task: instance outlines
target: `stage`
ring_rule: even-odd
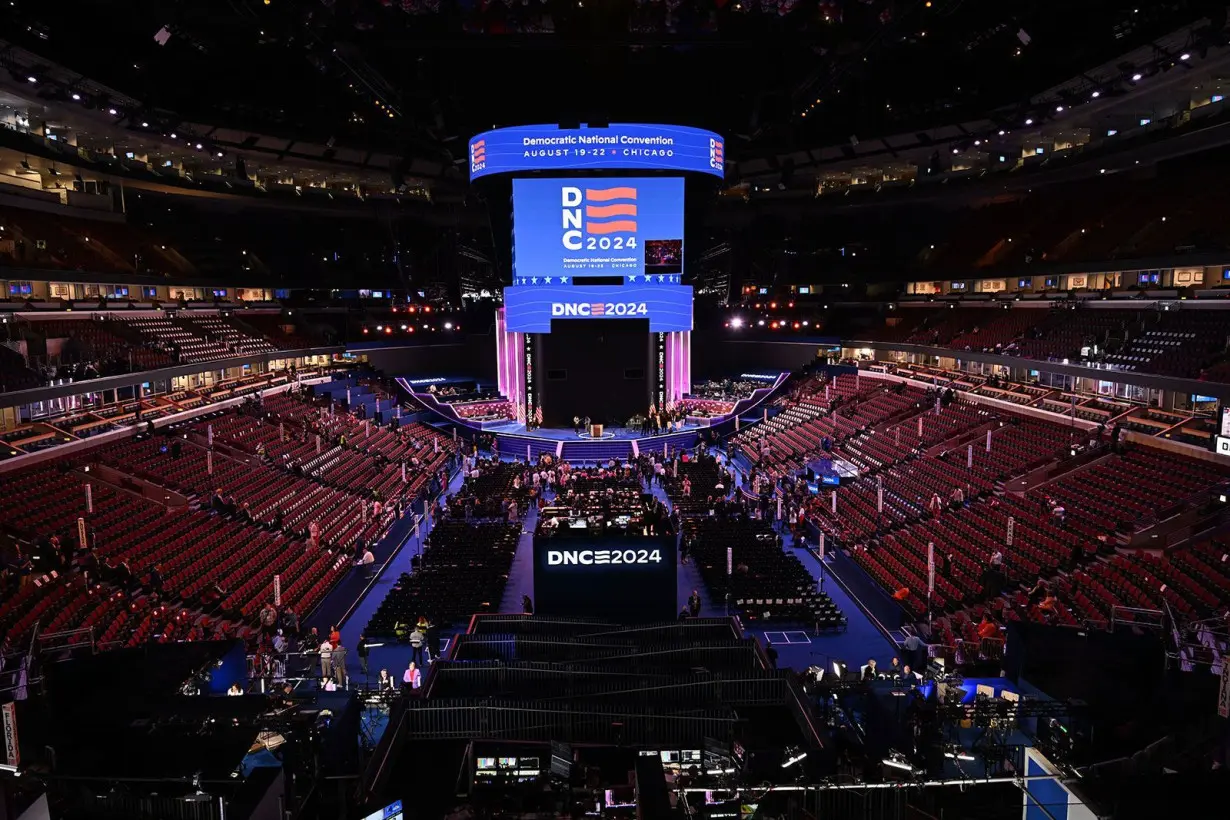
[[[645,452],[663,453],[668,449],[686,449],[694,447],[707,427],[685,426],[683,430],[659,435],[643,436],[640,431],[627,428],[606,428],[606,437],[597,440],[587,436],[578,436],[574,429],[540,428],[527,431],[525,425],[513,421],[497,425],[485,425],[482,431],[496,436],[501,455],[535,459],[541,454],[546,453],[571,462],[589,462],[614,458],[623,459],[634,458]]]
[[[680,430],[653,436],[646,436],[639,429],[608,426],[604,427],[604,433],[602,439],[594,439],[587,434],[579,434],[572,428],[565,429],[540,427],[530,430],[525,425],[511,420],[501,422],[485,422],[482,427],[484,432],[500,435],[523,435],[553,441],[568,442],[625,441],[644,441],[689,432],[695,433],[708,429],[708,425],[687,424]]]
[[[766,378],[763,386],[735,402],[733,412],[722,416],[687,415],[682,429],[666,433],[646,436],[637,428],[607,426],[600,441],[578,434],[573,427],[539,427],[529,430],[525,424],[507,418],[484,421],[462,418],[453,405],[422,389],[423,383],[434,383],[434,379],[420,379],[413,382],[404,377],[396,379],[402,388],[425,410],[435,415],[441,423],[467,431],[467,439],[474,432],[496,435],[502,455],[535,458],[544,453],[573,462],[634,458],[642,452],[662,452],[664,447],[690,448],[696,445],[703,433],[712,430],[721,436],[733,432],[740,426],[754,424],[776,413],[767,406],[789,376],[785,371]]]

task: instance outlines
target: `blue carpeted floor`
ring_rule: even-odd
[[[523,595],[529,595],[533,601],[533,577],[534,573],[533,554],[533,535],[537,522],[537,507],[531,504],[523,525],[523,529],[510,571],[509,576],[499,611],[505,613],[523,612],[521,602]],[[553,492],[547,492],[548,499],[555,497]]]
[[[778,653],[778,666],[801,670],[812,665],[830,666],[831,659],[845,660],[851,666],[864,664],[872,656],[883,666],[897,653],[897,646],[883,634],[826,570],[821,570],[820,561],[806,549],[794,549],[787,533],[785,550],[796,555],[817,582],[824,578],[823,589],[847,618],[849,627],[843,632],[827,632],[814,635],[814,625],[776,623],[761,624],[754,622],[743,623],[747,632],[765,644],[765,632],[769,634]],[[724,464],[725,458],[715,449],[714,453]],[[723,615],[720,609],[705,614]],[[743,466],[736,460],[736,468]]]
[[[350,650],[347,654],[347,669],[353,681],[363,682],[359,660],[353,649],[357,645],[360,634],[401,575],[410,572],[410,560],[421,547],[422,540],[426,538],[432,522],[428,521],[426,527],[420,528],[420,538],[415,538],[412,532],[396,550],[363,596],[352,609],[348,618],[339,626],[342,636],[342,644]],[[409,646],[388,643],[383,646],[372,649],[369,664],[370,677],[374,680],[381,668],[387,668],[397,680],[410,661],[411,653]],[[448,489],[450,494],[460,488],[463,478],[459,472],[452,480]]]
[[[821,665],[829,669],[832,659],[844,660],[851,666],[857,666],[874,657],[878,664],[887,666],[889,661],[897,652],[896,645],[881,632],[837,582],[832,579],[826,569],[823,573],[824,580],[823,589],[847,618],[849,626],[845,632],[809,634],[810,642],[806,644],[796,643],[798,635],[792,635],[790,644],[782,645],[772,633],[783,631],[787,627],[771,624],[752,630],[763,642],[766,630],[774,638],[779,657],[779,666],[801,669],[811,665]],[[808,551],[790,547],[788,538],[786,550],[795,554],[816,580],[820,579],[822,574],[819,560]]]
[[[744,622],[747,633],[764,643],[766,631],[777,649],[779,666],[801,670],[812,665],[829,665],[832,659],[842,659],[852,666],[860,665],[873,656],[884,667],[896,653],[896,647],[873,623],[826,570],[824,589],[847,617],[849,625],[845,632],[814,634],[814,626],[802,624]],[[341,626],[343,645],[354,648],[361,632],[402,573],[409,571],[410,560],[429,530],[423,530],[420,540],[410,536],[401,544]],[[522,595],[533,595],[533,556],[532,535],[537,519],[537,509],[531,508],[527,516],[500,607],[501,612],[520,612]],[[688,563],[678,567],[676,610],[682,608],[694,588],[700,593],[703,616],[727,615],[722,602],[711,600],[694,564]],[[369,672],[373,680],[381,668],[386,668],[398,679],[411,658],[410,647],[389,643],[371,650]],[[796,555],[817,581],[821,576],[820,561],[807,550],[796,550],[787,544],[786,549]],[[354,681],[363,681],[357,657],[353,651],[348,653],[347,666]],[[661,487],[656,486],[650,491],[669,505],[669,500]],[[458,474],[450,484],[449,493],[456,492],[462,480]],[[452,637],[446,630],[442,642]],[[458,624],[456,630],[464,630],[465,624]]]

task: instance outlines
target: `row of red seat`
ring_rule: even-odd
[[[400,433],[373,427],[365,449],[329,447],[346,456],[323,474],[352,484],[332,487],[323,479],[293,475],[272,459],[243,459],[240,445],[280,439],[278,421],[228,412],[176,431],[187,436],[173,449],[167,437],[111,443],[66,463],[40,466],[5,476],[11,491],[0,497],[0,524],[28,542],[36,553],[42,540],[58,534],[64,543],[76,545],[76,518],[85,518],[103,570],[88,586],[78,570],[24,585],[17,594],[0,603],[0,630],[20,644],[37,623],[58,629],[92,628],[96,639],[109,645],[133,645],[150,639],[173,640],[250,635],[258,610],[271,598],[274,575],[282,576],[282,598],[304,613],[316,607],[340,577],[350,571],[349,544],[361,535],[371,542],[380,537],[391,522],[395,498],[416,492],[445,461],[453,443],[423,425],[410,425]],[[98,463],[189,496],[190,506],[168,507],[103,483],[80,467]],[[233,497],[236,506],[253,514],[228,516],[210,510],[209,496],[216,487]],[[154,566],[160,569],[163,595],[160,600],[139,587]],[[203,443],[212,424],[215,443],[231,445],[230,456],[218,450],[209,458]],[[338,414],[336,425],[363,437],[364,422]],[[304,535],[310,522],[320,521],[321,547],[313,548]],[[311,408],[308,401],[289,399],[273,403],[283,410]],[[120,564],[127,565],[138,587],[126,595]],[[408,465],[406,484],[392,458],[419,461]],[[376,516],[372,490],[380,490],[386,504]],[[94,513],[86,512],[86,484],[91,484]],[[270,529],[275,510],[281,513],[284,530]],[[315,448],[295,439],[298,450]]]

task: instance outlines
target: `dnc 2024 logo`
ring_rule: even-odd
[[[724,147],[722,141],[710,138],[709,143],[709,164],[712,169],[720,171],[724,171]]]
[[[471,174],[479,172],[485,169],[486,158],[485,145],[485,139],[474,142],[470,147]]]
[[[631,186],[621,185],[605,188],[582,188],[566,186],[561,189],[562,223],[562,245],[568,250],[620,250],[636,248],[637,216],[637,189]]]

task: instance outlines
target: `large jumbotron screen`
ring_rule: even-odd
[[[556,179],[514,179],[513,192],[513,286],[505,290],[507,326],[511,332],[550,333],[555,319],[648,319],[650,332],[690,331],[692,324],[692,288],[683,285],[684,181],[677,178],[624,178]]]
[[[684,180],[676,178],[604,178],[600,179],[515,179],[513,185],[513,271],[515,280],[528,276],[553,281],[586,276],[626,276],[632,285],[650,275],[678,276],[682,273],[684,226]]]

